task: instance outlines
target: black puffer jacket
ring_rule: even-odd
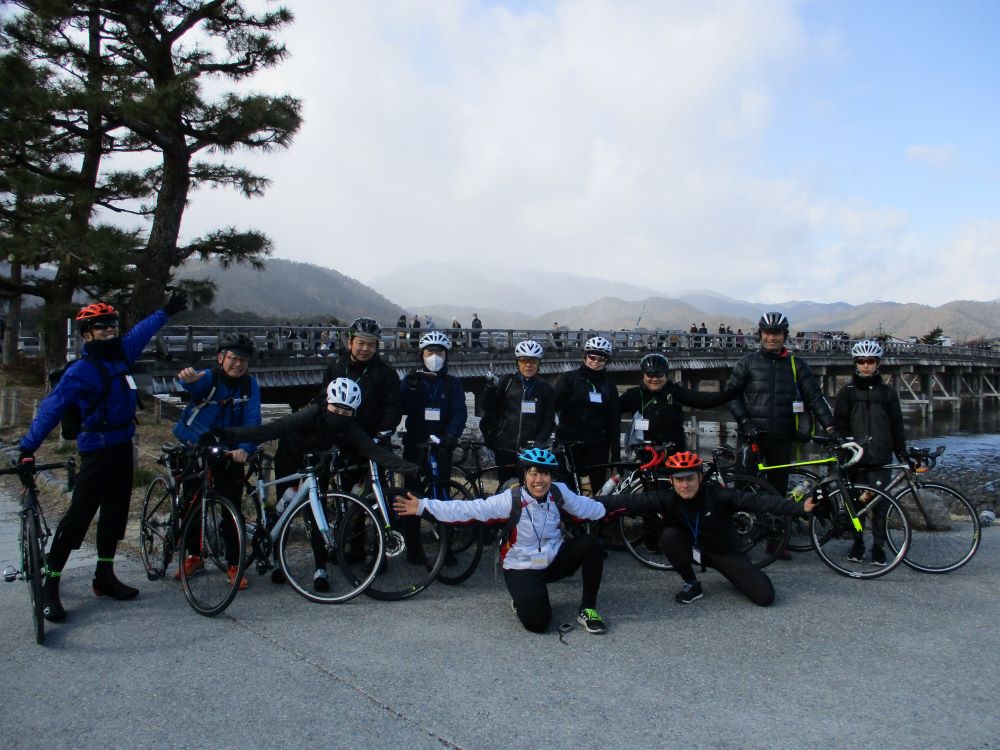
[[[667,524],[688,531],[693,540],[693,529],[698,528],[698,544],[700,548],[710,552],[729,555],[740,554],[742,543],[733,525],[732,516],[736,511],[755,511],[787,516],[804,515],[803,504],[777,495],[746,493],[722,487],[704,480],[698,494],[689,501],[683,500],[671,489],[631,495],[621,494],[594,498],[610,511],[622,508],[641,512],[661,514]]]
[[[792,403],[801,398],[823,428],[833,425],[832,413],[813,374],[805,361],[783,348],[779,354],[759,350],[746,355],[734,367],[724,390],[733,394],[734,400],[729,402],[729,410],[740,425],[749,419],[772,440],[793,440],[795,436],[795,416]],[[793,355],[797,374],[797,387],[792,368]]]
[[[604,371],[595,372],[583,364],[578,369],[561,374],[554,388],[556,412],[559,416],[559,424],[556,430],[556,439],[564,443],[609,444],[615,452],[620,448],[620,414],[619,397],[616,386],[610,381]],[[601,404],[591,400],[591,393],[601,393]]]
[[[725,392],[714,393],[693,391],[669,380],[660,391],[652,392],[644,386],[634,387],[624,392],[620,398],[620,407],[622,415],[627,419],[637,412],[651,424],[645,432],[644,438],[661,444],[673,443],[676,451],[685,451],[684,414],[682,407],[709,408],[725,404],[732,398],[732,394]]]
[[[857,441],[870,437],[859,465],[864,466],[880,466],[891,462],[893,452],[902,463],[907,460],[906,441],[901,407],[898,395],[895,390],[883,382],[881,376],[862,377],[855,373],[850,384],[841,389],[836,398],[834,408],[835,424],[840,434],[853,436]]]
[[[381,360],[377,354],[367,363],[352,362],[349,354],[345,354],[326,367],[322,384],[322,395],[324,402],[326,389],[330,381],[336,378],[348,378],[357,382],[362,392],[362,401],[354,419],[369,436],[375,436],[378,432],[395,429],[399,424],[402,416],[402,407],[399,389],[400,379],[393,368]]]
[[[527,440],[541,445],[549,440],[555,426],[555,399],[553,387],[536,376],[527,382],[518,374],[503,375],[496,387],[488,386],[484,392],[482,400],[486,424],[495,425],[495,431],[490,439],[490,448],[517,451]],[[533,403],[533,412],[525,411],[524,403]]]

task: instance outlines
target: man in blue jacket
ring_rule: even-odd
[[[256,426],[261,425],[261,400],[258,380],[247,371],[256,348],[253,338],[243,333],[232,333],[222,338],[217,356],[217,367],[210,370],[198,370],[188,367],[181,370],[177,377],[190,399],[173,430],[175,436],[185,443],[194,444],[210,430],[220,430],[233,427]],[[252,442],[231,443],[226,446],[229,461],[217,468],[213,475],[215,489],[239,509],[245,480],[244,465],[258,447]],[[183,562],[189,576],[204,565],[201,557],[189,556]],[[232,530],[231,539],[227,539],[227,554],[236,547],[236,530]],[[235,577],[237,565],[235,559],[229,560],[230,575]],[[244,577],[240,583],[240,590],[248,586]],[[227,530],[224,524],[222,531],[226,534]]]
[[[441,439],[441,450],[439,454],[439,478],[446,481],[451,474],[451,455],[465,427],[467,412],[464,391],[460,379],[449,375],[447,371],[447,355],[452,345],[449,337],[436,329],[423,335],[419,342],[421,366],[406,376],[400,384],[403,412],[406,417],[406,431],[403,438],[403,459],[427,466],[429,436],[434,435]],[[415,489],[415,483],[408,481],[408,486]]]
[[[100,509],[96,539],[98,560],[92,585],[96,595],[120,600],[133,599],[139,591],[118,581],[112,568],[118,543],[124,536],[131,496],[134,464],[132,439],[135,433],[136,384],[128,368],[170,316],[186,307],[186,293],[178,291],[173,293],[163,308],[142,321],[124,336],[119,337],[119,315],[112,306],[102,302],[87,305],[78,312],[76,320],[84,344],[82,357],[69,366],[50,395],[40,405],[38,413],[20,444],[22,465],[34,463],[34,453],[49,433],[70,409],[79,409],[82,427],[76,439],[82,462],[69,508],[57,527],[47,558],[47,574],[43,590],[43,615],[51,622],[63,621],[67,615],[59,599],[59,580],[71,551],[79,548],[96,513]]]

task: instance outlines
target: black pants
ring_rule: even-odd
[[[596,495],[607,477],[607,466],[610,456],[610,448],[607,442],[571,446],[567,446],[566,450],[571,452],[573,461],[578,475],[588,477],[590,482],[592,495]],[[561,463],[564,473],[567,467]],[[591,468],[595,465],[603,465],[598,468]],[[571,485],[576,481],[574,477]]]
[[[873,512],[859,516],[859,520],[863,528],[867,521],[867,517],[871,517],[873,544],[880,547],[885,545],[887,538],[886,528],[889,505],[886,501],[882,501],[877,504]],[[859,468],[855,470],[852,479],[858,483],[867,485],[884,490],[891,481],[891,470],[878,467],[876,468]],[[855,532],[855,538],[861,540],[863,536],[863,532]],[[854,510],[859,511],[860,507]]]
[[[701,549],[702,564],[717,570],[754,603],[760,606],[768,606],[773,603],[775,595],[773,586],[769,578],[761,571],[753,566],[745,554],[721,554]],[[661,546],[670,563],[686,582],[697,580],[693,568],[692,539],[689,533],[679,527],[673,526],[667,528],[661,536]]]
[[[404,443],[402,455],[403,459],[429,468],[429,447],[427,442],[419,442],[417,443]],[[453,455],[451,451],[446,449],[442,446],[437,446],[438,480],[444,483],[451,479]],[[425,489],[418,478],[406,476],[404,482],[405,488],[420,494]]]
[[[100,509],[96,537],[98,558],[113,558],[119,541],[124,537],[130,504],[134,467],[132,441],[127,441],[100,450],[81,454],[80,466],[70,506],[58,525],[48,556],[48,566],[52,571],[61,572],[72,550],[79,549],[96,513]]]
[[[552,563],[544,570],[504,570],[504,577],[519,619],[525,628],[533,632],[540,633],[546,630],[551,620],[552,612],[546,584],[568,577],[580,569],[582,574],[582,590],[580,608],[594,608],[603,572],[604,552],[597,538],[591,535],[582,535],[564,541]]]
[[[498,487],[503,485],[507,481],[512,478],[519,477],[519,473],[517,463],[517,452],[513,450],[509,450],[501,448],[494,448],[493,450],[497,466]]]
[[[777,440],[765,438],[761,438],[758,445],[763,455],[751,460],[770,465],[782,465],[790,462],[797,446],[794,442],[786,440]],[[788,488],[788,481],[791,470],[787,469],[781,469],[764,472],[763,477],[780,495],[786,495]],[[751,474],[756,474],[757,469],[755,465],[747,467]],[[745,443],[744,439],[740,438],[740,447]]]
[[[237,513],[237,517],[243,522],[243,516],[241,508],[245,476],[244,465],[231,460],[225,460],[212,468],[212,481],[214,492],[230,501]],[[226,555],[226,561],[229,566],[236,566],[239,550],[237,532],[227,514],[220,528]],[[203,481],[199,478],[185,482],[183,489],[183,494],[186,500],[192,500],[200,491]],[[196,502],[190,506],[189,513],[200,513],[200,506]],[[187,549],[184,554],[197,554],[197,550]],[[200,529],[200,520],[195,527]]]

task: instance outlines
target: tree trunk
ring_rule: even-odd
[[[17,353],[22,303],[22,297],[19,293],[9,297],[8,313],[6,318],[3,345],[3,367],[11,367],[17,360]],[[11,262],[10,267],[10,277],[12,282],[20,284],[22,277],[22,269],[21,264]]]

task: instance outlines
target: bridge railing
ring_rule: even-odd
[[[710,352],[741,352],[755,349],[759,344],[755,335],[736,333],[693,333],[677,330],[604,331],[591,329],[439,328],[453,341],[453,351],[460,353],[511,352],[518,341],[529,339],[536,341],[547,351],[581,351],[587,339],[599,334],[610,340],[618,352],[638,353],[652,351],[703,354]],[[279,326],[165,326],[146,350],[151,355],[192,358],[210,356],[216,352],[224,335],[237,331],[253,336],[261,356],[329,356],[339,353],[348,343],[348,327],[326,327],[314,325]],[[887,342],[883,345],[887,354],[944,356],[983,361],[1000,360],[1000,350]],[[789,349],[806,353],[848,356],[856,340],[840,337],[821,338],[806,336],[788,338]],[[383,328],[380,350],[386,353],[416,351],[420,337],[429,329]]]

